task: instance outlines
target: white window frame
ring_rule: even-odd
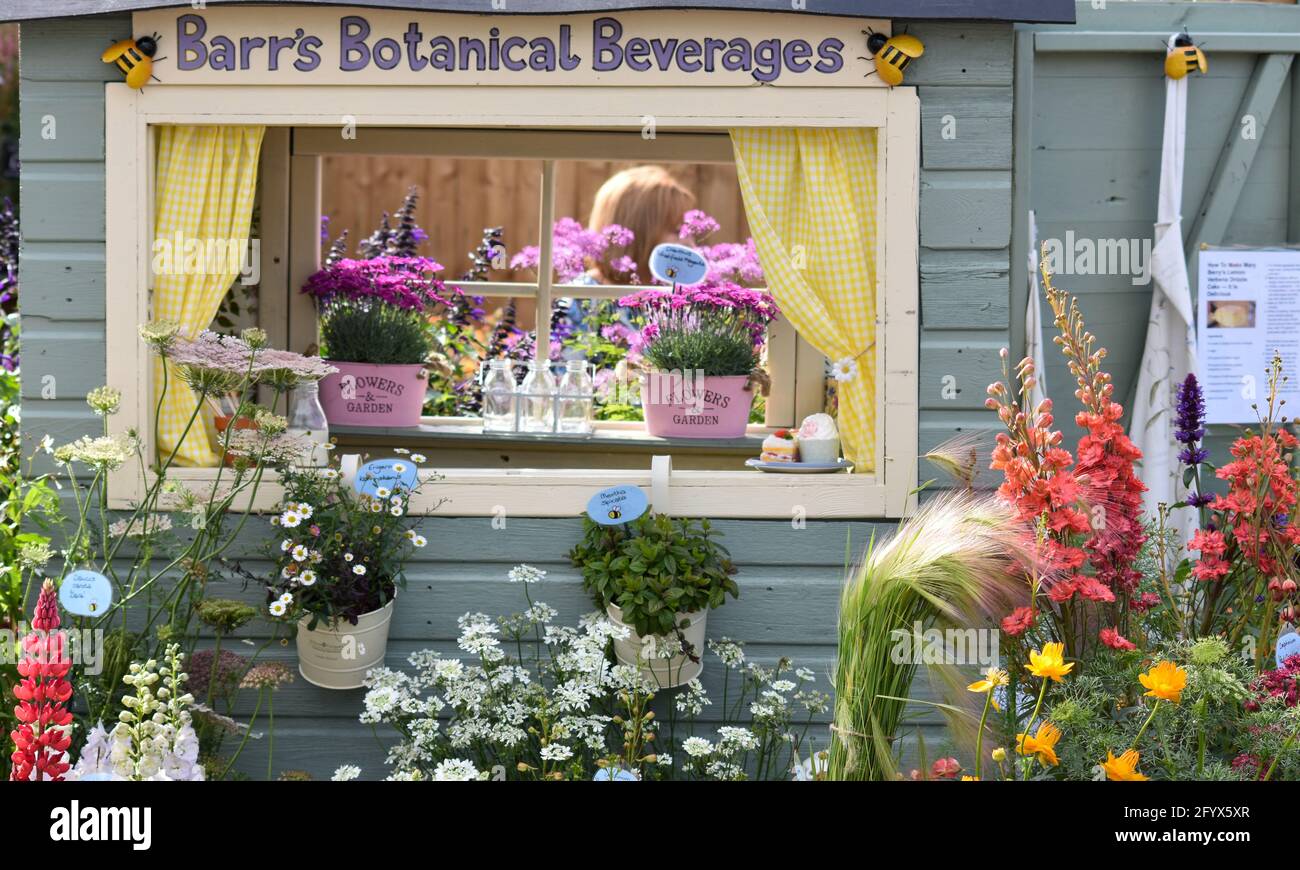
[[[750,471],[672,471],[670,457],[655,457],[647,470],[428,469],[442,476],[411,509],[427,512],[436,499],[447,498],[438,516],[494,516],[504,509],[513,516],[572,517],[581,513],[594,490],[614,484],[638,484],[650,493],[655,509],[672,515],[720,518],[847,519],[901,517],[914,508],[918,433],[918,279],[919,103],[914,88],[758,87],[533,87],[219,86],[169,85],[133,90],[120,83],[106,84],[106,250],[108,382],[124,391],[121,412],[109,419],[111,432],[133,430],[144,438],[146,455],[153,455],[150,395],[153,366],[136,328],[148,319],[153,197],[151,126],[166,124],[253,124],[339,128],[350,120],[362,127],[393,127],[641,130],[647,115],[663,130],[716,132],[735,127],[870,127],[878,129],[876,455],[873,473],[817,476],[766,475]],[[143,496],[145,481],[125,466],[110,477],[110,506],[128,508]],[[196,487],[214,476],[216,469],[180,469],[171,475]],[[254,507],[268,511],[280,499],[274,481],[260,489]],[[299,171],[297,158],[289,158],[291,174]]]
[[[532,130],[537,135],[521,137],[513,130],[425,128],[367,128],[345,139],[332,129],[309,127],[293,129],[290,154],[301,169],[284,189],[294,211],[303,213],[304,244],[290,247],[290,270],[298,280],[287,287],[291,295],[308,275],[320,268],[320,245],[307,245],[308,218],[313,207],[322,206],[323,158],[334,155],[475,158],[490,158],[541,161],[538,251],[552,251],[554,223],[554,164],[560,161],[605,160],[734,165],[733,149],[727,133],[656,131],[654,138],[646,138],[642,131]],[[748,425],[747,434],[761,436],[793,425],[825,404],[824,357],[798,335],[788,320],[778,318],[769,326],[765,352],[771,383],[765,402],[764,423]],[[554,283],[550,270],[539,268],[537,280],[530,282],[460,282],[448,277],[446,282],[473,295],[494,299],[523,298],[535,300],[537,312],[549,311],[556,295],[582,299],[616,299],[651,286],[597,285]],[[291,350],[306,352],[316,343],[307,339],[317,327],[317,313],[312,307],[288,301],[289,333],[297,338],[298,346],[288,345]],[[426,416],[420,422],[448,431],[477,429],[481,421],[470,417]],[[595,421],[596,432],[644,430],[643,422]],[[549,344],[549,319],[539,318],[536,325],[538,353]],[[262,208],[264,222],[270,210]],[[309,226],[316,227],[320,215]]]

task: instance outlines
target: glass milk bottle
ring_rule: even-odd
[[[533,359],[528,363],[528,371],[519,391],[519,400],[522,404],[519,410],[521,431],[539,433],[548,433],[554,431],[554,421],[556,382],[551,370],[549,361]]]
[[[566,360],[565,370],[559,385],[557,398],[558,406],[558,431],[565,434],[590,434],[592,430],[592,414],[594,403],[594,383],[589,374],[585,359]]]
[[[311,466],[328,466],[329,459],[328,448],[328,424],[319,399],[318,382],[305,382],[293,388],[291,396],[291,407],[288,423],[287,432],[308,438],[313,444],[312,449],[299,460],[300,464]]]
[[[482,387],[482,406],[483,432],[514,432],[516,425],[516,382],[509,359],[492,359],[488,365],[488,372]]]

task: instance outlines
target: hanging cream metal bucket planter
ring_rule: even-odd
[[[606,609],[609,617],[614,624],[628,629],[630,633],[626,639],[614,641],[615,654],[619,663],[638,667],[647,680],[660,688],[671,688],[683,685],[698,677],[702,670],[706,636],[707,610],[674,614],[674,620],[682,635],[684,649],[694,655],[695,661],[684,651],[669,658],[660,657],[663,650],[676,648],[678,641],[674,636],[657,636],[641,637],[631,626],[621,622],[622,610],[610,603]],[[671,645],[665,649],[665,642]]]
[[[367,670],[383,664],[395,601],[391,600],[384,607],[359,616],[357,625],[342,620],[331,624],[320,621],[314,630],[307,629],[311,617],[304,617],[299,623],[296,637],[300,674],[309,683],[326,689],[354,689],[362,687]]]

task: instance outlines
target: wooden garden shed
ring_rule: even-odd
[[[789,656],[827,681],[835,655],[835,608],[847,560],[853,560],[876,530],[908,511],[914,486],[935,472],[919,456],[955,434],[992,430],[983,388],[999,374],[998,348],[1023,346],[1027,234],[1022,216],[1037,206],[1041,232],[1060,232],[1071,221],[1123,221],[1126,235],[1149,232],[1143,149],[1158,148],[1159,41],[1186,22],[1228,73],[1197,83],[1217,91],[1216,111],[1192,161],[1198,190],[1209,190],[1197,237],[1289,239],[1297,228],[1289,181],[1292,8],[1113,2],[1104,14],[1066,0],[831,0],[792,9],[782,2],[514,0],[500,12],[468,0],[357,0],[346,8],[323,4],[12,0],[0,20],[21,20],[23,435],[33,444],[49,433],[58,443],[96,432],[101,421],[85,406],[89,390],[113,382],[128,394],[123,425],[149,430],[148,369],[137,353],[136,324],[149,316],[150,126],[257,122],[268,126],[261,157],[261,323],[276,344],[304,351],[315,339],[296,290],[318,264],[322,156],[354,146],[330,131],[351,121],[362,128],[422,128],[425,139],[377,140],[391,154],[411,149],[488,147],[510,155],[531,137],[475,138],[474,130],[547,130],[544,149],[613,147],[625,159],[654,159],[645,139],[630,133],[650,114],[664,127],[663,145],[727,161],[726,127],[855,125],[882,129],[878,441],[869,474],[846,475],[814,488],[655,459],[678,447],[652,443],[597,446],[575,463],[531,471],[530,444],[493,444],[491,467],[449,469],[442,487],[450,501],[421,522],[429,544],[397,611],[387,661],[430,647],[453,652],[457,618],[468,611],[507,613],[519,597],[504,573],[519,561],[550,571],[546,601],[571,617],[590,608],[565,554],[577,540],[585,497],[607,482],[644,486],[659,508],[716,518],[740,567],[741,600],[716,612],[709,633],[745,640],[749,654],[762,662]],[[457,71],[431,85],[400,67],[356,70],[303,60],[308,69],[277,66],[253,49],[229,66],[195,63],[181,70],[179,37],[200,17],[209,34],[330,33],[349,14],[382,27],[409,19],[450,34],[574,27],[575,41],[599,32],[605,18],[629,30],[731,31],[755,45],[767,37],[832,46],[826,81],[812,82],[798,50],[765,75],[758,68],[702,80],[697,70]],[[322,777],[346,761],[381,772],[384,748],[357,722],[361,695],[294,682],[277,701],[277,759]],[[794,373],[768,414],[793,424],[821,403],[824,359],[791,332],[780,350]],[[868,75],[864,29],[905,30],[924,42],[925,52],[893,90]],[[132,92],[100,54],[109,43],[156,29],[162,36],[155,82]],[[1079,283],[1100,328],[1140,335],[1140,293]],[[1219,149],[1239,105],[1261,113],[1263,137]],[[254,572],[264,565],[259,531],[235,557]],[[937,718],[921,712],[931,741],[941,741]],[[127,507],[134,492],[124,483],[115,506]],[[605,130],[623,135],[611,147],[599,138]],[[417,446],[412,433],[383,433]],[[260,590],[227,591],[258,600]]]

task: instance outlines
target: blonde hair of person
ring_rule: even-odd
[[[621,250],[611,248],[605,260],[611,261],[623,255],[630,256],[636,264],[636,279],[643,284],[651,283],[648,265],[651,250],[668,234],[676,235],[683,217],[695,204],[694,194],[659,165],[643,165],[620,171],[607,179],[596,193],[587,228],[596,232],[611,224],[617,224],[631,231],[635,237],[632,244]],[[601,263],[593,268],[594,276],[604,283],[630,283],[627,274],[607,274]]]

